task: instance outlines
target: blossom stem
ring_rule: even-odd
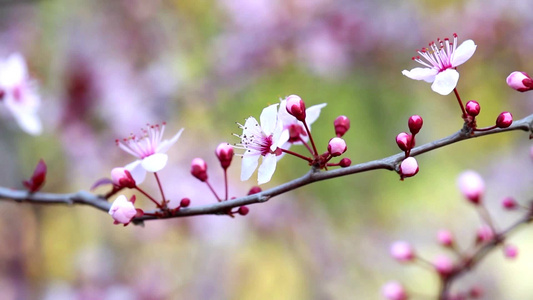
[[[301,137],[300,135],[299,138],[299,139],[301,143],[305,146],[312,155],[314,155],[313,151],[307,142],[304,141]]]
[[[310,140],[312,147],[314,152],[313,155],[315,158],[318,156],[318,152],[317,150],[313,139],[309,128],[307,124],[304,119],[304,121],[303,123]]]
[[[480,217],[491,229],[494,234],[497,234],[496,229],[488,211],[485,206],[481,203],[479,203],[481,204],[475,207],[479,207],[477,210],[478,213]]]
[[[454,88],[454,93],[457,99],[459,104],[462,111],[462,118],[465,119],[466,119],[467,114],[461,99],[457,90],[457,88]]]
[[[474,128],[473,131],[486,131],[491,130],[497,128],[497,126],[496,125],[492,126],[483,128]]]
[[[207,179],[205,182],[209,188],[216,198],[218,202],[221,202],[222,201],[220,197],[219,197],[214,189],[211,185]]]
[[[167,200],[166,200],[162,186],[159,178],[156,171],[155,173],[154,171],[154,175],[156,179],[157,183],[161,193],[162,199],[162,204],[163,208],[166,208],[167,204]]]
[[[283,152],[300,158],[305,160],[309,162],[311,162],[314,160],[308,157],[306,157],[302,155],[289,150],[284,149],[280,148],[282,152]]]
[[[228,200],[228,182],[227,173],[227,169],[228,168],[224,169],[224,177],[225,193],[225,198],[223,199]]]
[[[144,195],[154,203],[155,203],[158,208],[162,210],[165,208],[160,204],[160,203],[147,193],[143,190],[137,186],[136,185],[135,189],[142,193]]]

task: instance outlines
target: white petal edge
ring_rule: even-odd
[[[323,104],[314,105],[306,109],[306,119],[305,119],[307,124],[310,125],[315,122],[318,118],[320,114],[322,108],[323,108],[328,104],[326,103],[321,103]]]
[[[253,155],[243,156],[242,160],[241,169],[241,181],[245,181],[249,179],[256,169],[258,165],[259,155],[258,153],[257,155]]]
[[[438,70],[431,68],[424,68],[416,67],[418,68],[414,68],[409,71],[405,70],[402,71],[402,74],[412,79],[417,80],[423,80],[427,82],[432,82],[435,80],[435,76],[438,74]]]
[[[431,86],[432,90],[439,94],[444,95],[448,95],[453,91],[456,86],[459,79],[459,73],[454,69],[448,69],[444,71],[439,73],[435,78],[435,80]]]
[[[272,154],[268,154],[262,158],[262,163],[259,167],[258,172],[258,184],[261,184],[266,183],[270,181],[274,173],[276,168],[276,164],[277,160],[276,155]]]
[[[13,87],[14,85],[18,84],[23,81],[27,78],[27,68],[25,60],[23,56],[19,53],[13,53],[5,60],[3,66],[4,70],[2,70],[2,75],[0,78],[0,83],[5,86],[9,87]]]
[[[164,140],[158,145],[157,152],[162,153],[166,153],[171,146],[177,142],[177,141],[180,137],[184,129],[185,128],[183,128],[179,130],[177,134],[173,136],[170,140]]]
[[[277,123],[278,115],[277,117],[278,112],[277,108],[278,104],[277,103],[264,108],[260,116],[261,127],[264,133],[268,136],[272,134],[275,129]]]
[[[157,172],[164,168],[166,165],[168,161],[168,155],[163,153],[156,153],[154,154],[149,156],[142,159],[141,164],[144,169],[149,172]]]
[[[125,166],[124,168],[128,170],[132,176],[138,186],[140,184],[145,180],[146,174],[146,170],[142,167],[141,162],[141,160],[137,160]]]
[[[29,134],[34,136],[39,135],[42,133],[42,124],[37,114],[29,113],[17,113],[19,114],[14,114],[14,116],[18,124],[21,128],[24,131]]]
[[[477,47],[474,42],[473,40],[466,40],[459,46],[456,49],[453,53],[453,55],[450,61],[453,67],[456,67],[462,64],[472,57]]]

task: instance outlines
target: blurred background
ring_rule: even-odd
[[[115,146],[115,139],[125,137],[149,123],[167,122],[167,138],[184,126],[184,134],[169,152],[170,162],[160,174],[167,196],[173,200],[190,197],[194,206],[215,202],[205,186],[188,174],[192,158],[201,157],[208,161],[210,181],[222,194],[223,178],[213,151],[220,142],[239,142],[231,133],[240,133],[236,124],[251,115],[258,118],[263,108],[290,94],[300,94],[308,106],[328,102],[312,131],[321,152],[334,134],[333,121],[339,114],[351,118],[352,128],[345,137],[348,144],[347,156],[355,164],[399,153],[394,140],[398,133],[407,130],[407,118],[414,113],[424,117],[424,126],[417,138],[419,145],[448,135],[462,128],[461,112],[453,95],[442,96],[432,92],[428,83],[407,79],[400,71],[418,66],[410,58],[429,42],[458,33],[460,42],[472,38],[478,46],[475,56],[459,68],[461,78],[457,87],[464,101],[475,99],[482,105],[478,125],[491,126],[501,110],[511,111],[516,120],[533,113],[533,94],[520,94],[506,86],[505,77],[514,70],[533,72],[533,17],[529,0],[401,1],[262,0],[84,1],[0,1],[0,58],[19,51],[27,58],[32,77],[39,81],[45,134],[33,138],[20,130],[4,107],[0,107],[0,185],[21,189],[21,180],[30,176],[40,157],[49,165],[47,183],[43,191],[61,193],[89,189],[96,180],[109,176],[111,168],[131,162],[133,158]],[[451,229],[462,249],[471,245],[480,222],[473,208],[462,198],[456,187],[456,177],[465,169],[474,169],[487,180],[486,203],[499,228],[507,227],[520,214],[501,210],[500,200],[509,195],[524,203],[531,199],[533,174],[528,133],[516,132],[458,143],[417,157],[421,172],[401,183],[395,172],[375,171],[317,183],[250,207],[247,217],[208,216],[148,222],[143,226],[114,226],[111,216],[89,207],[39,206],[0,202],[0,299],[381,299],[380,288],[387,280],[398,280],[414,293],[412,299],[435,299],[439,281],[433,271],[413,265],[400,265],[389,256],[389,245],[398,239],[412,242],[418,254],[430,260],[442,253],[453,256],[435,242],[438,229]],[[528,238],[533,228],[524,228],[508,240],[521,250],[516,260],[506,260],[499,248],[452,288],[463,292],[475,284],[485,290],[484,299],[531,299],[533,289],[529,278],[533,264],[533,240]],[[294,157],[284,157],[266,189],[303,175],[309,169]],[[240,182],[240,163],[237,157],[230,169],[230,195],[243,196],[257,179]],[[157,192],[155,180],[148,178],[143,185],[147,191]],[[138,205],[151,209],[149,201],[139,197]],[[94,192],[106,193],[105,187]]]

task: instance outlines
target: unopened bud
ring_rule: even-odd
[[[423,118],[418,115],[414,115],[410,117],[408,121],[408,126],[412,134],[415,135],[419,132],[423,125]]]
[[[126,196],[121,195],[115,199],[110,208],[109,213],[113,218],[115,224],[124,224],[124,226],[130,223],[133,218],[138,214],[138,212],[134,205],[135,196],[132,196],[132,201],[129,201]]]
[[[226,143],[222,143],[217,146],[215,153],[220,162],[222,167],[224,170],[228,168],[230,166],[234,153],[233,147],[230,144]]]
[[[304,101],[298,96],[296,95],[290,95],[285,99],[286,101],[286,108],[288,113],[292,115],[298,120],[304,122],[305,122],[306,113],[306,109]]]
[[[337,137],[341,137],[349,130],[350,126],[350,122],[349,118],[343,115],[341,115],[336,118],[334,122],[335,132],[337,136]]]
[[[183,207],[184,208],[189,206],[191,201],[190,200],[189,198],[185,198],[181,199],[180,203],[180,207]]]
[[[408,243],[404,241],[397,241],[392,244],[390,249],[390,253],[393,258],[401,262],[403,262],[412,261],[415,257],[415,253],[413,247]]]
[[[204,182],[208,179],[207,170],[207,165],[205,161],[203,159],[199,158],[195,158],[192,160],[191,167],[191,174],[198,179],[203,182]]]
[[[471,100],[467,102],[465,106],[465,109],[468,115],[475,117],[480,114],[480,106],[478,102],[474,100]]]
[[[511,244],[506,244],[508,245],[505,245],[504,249],[503,249],[505,257],[512,259],[516,258],[518,254],[518,249],[515,245]]]
[[[510,126],[512,124],[513,120],[512,114],[509,112],[502,112],[497,118],[496,122],[496,126],[500,128],[506,128]]]
[[[347,167],[351,165],[351,160],[348,158],[344,158],[339,162],[339,166],[343,168]]]
[[[494,233],[491,227],[485,224],[478,228],[478,229],[476,233],[476,242],[478,243],[487,242],[493,239],[494,235]]]
[[[450,231],[446,230],[440,230],[438,233],[437,237],[439,244],[441,244],[443,246],[448,247],[452,246],[454,242],[454,238],[452,233]]]
[[[514,89],[521,92],[529,91],[529,90],[533,89],[533,81],[532,79],[527,73],[518,71],[514,71],[507,77],[506,81],[509,86]]]
[[[346,143],[342,138],[336,137],[330,140],[328,144],[328,152],[334,157],[342,155],[347,149],[347,147]]]
[[[403,132],[396,136],[396,142],[399,148],[403,151],[407,151],[411,149],[412,136],[410,134]]]
[[[483,295],[483,291],[481,287],[477,286],[472,286],[469,292],[469,294],[470,298],[475,299],[480,299]]]
[[[440,255],[436,257],[436,258],[433,262],[434,267],[441,276],[445,276],[451,274],[454,268],[452,260],[446,256],[442,255]]]
[[[515,199],[510,197],[507,197],[502,200],[502,205],[505,209],[510,210],[515,209],[518,205]]]
[[[400,174],[402,177],[411,177],[417,174],[419,170],[418,164],[415,158],[413,157],[409,157],[405,159],[404,159],[400,165]]]
[[[122,187],[131,188],[135,188],[136,184],[136,183],[131,174],[127,169],[119,167],[120,168],[113,168],[111,172],[111,178],[112,182],[115,186]]]
[[[258,186],[253,186],[249,191],[247,195],[250,195],[258,193],[262,191],[262,189]]]
[[[458,186],[460,191],[463,195],[466,198],[470,201],[475,204],[479,204],[485,189],[485,185],[483,180],[481,176],[477,173],[473,171],[469,170],[464,172],[459,176],[458,181]]]
[[[0,88],[0,101],[2,101],[5,94],[5,91],[4,90]]]
[[[407,300],[408,298],[407,294],[403,286],[399,283],[395,281],[391,281],[382,286],[381,291],[384,298],[388,300]]]
[[[240,208],[239,206],[238,213],[243,216],[244,216],[248,214],[249,212],[249,208],[245,206],[241,206]]]

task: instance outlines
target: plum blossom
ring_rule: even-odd
[[[442,95],[447,95],[455,89],[459,78],[459,74],[455,68],[468,60],[474,53],[477,46],[473,40],[467,40],[457,47],[457,34],[454,34],[454,39],[452,43],[447,37],[443,40],[437,39],[437,42],[431,42],[428,48],[423,48],[417,51],[420,55],[412,58],[413,60],[427,67],[424,68],[417,67],[411,70],[403,70],[402,74],[414,80],[423,80],[432,84],[432,90]]]
[[[262,162],[258,169],[258,184],[262,184],[270,181],[276,167],[277,160],[277,156],[281,154],[281,149],[278,149],[289,140],[289,132],[283,128],[283,124],[278,118],[277,103],[264,108],[260,116],[261,126],[254,117],[247,118],[244,125],[239,124],[243,131],[241,137],[241,143],[237,146],[245,150],[242,158],[241,179],[243,181],[249,179],[259,164],[259,157],[262,157]]]
[[[306,143],[309,139],[309,138],[304,128],[303,122],[297,120],[293,115],[289,114],[286,108],[286,100],[290,97],[299,97],[295,95],[291,95],[281,101],[278,115],[278,119],[282,122],[283,130],[286,131],[289,136],[289,140],[281,147],[284,149],[288,149],[292,143],[296,144],[301,143],[300,138]],[[311,130],[311,124],[315,122],[318,118],[320,114],[322,108],[326,106],[326,103],[322,103],[310,107],[305,110],[305,121],[308,126],[309,130]]]
[[[121,195],[116,198],[111,207],[109,213],[113,218],[115,220],[114,224],[124,224],[124,227],[131,222],[131,221],[139,212],[134,206],[135,197],[133,196],[130,202],[125,195]]]
[[[39,135],[42,131],[42,125],[37,113],[40,103],[40,98],[37,92],[37,85],[29,77],[26,63],[22,55],[18,53],[13,53],[6,59],[0,62],[0,99],[11,113],[20,127],[26,132],[32,135]]]
[[[143,182],[147,172],[157,172],[164,168],[168,160],[168,156],[166,153],[171,146],[176,143],[183,131],[183,128],[169,140],[162,140],[163,135],[166,123],[162,123],[161,125],[147,125],[147,129],[142,129],[142,134],[139,136],[133,134],[128,137],[121,140],[116,140],[117,145],[126,152],[138,158],[139,159],[123,167],[130,172],[135,182],[139,184]]]

